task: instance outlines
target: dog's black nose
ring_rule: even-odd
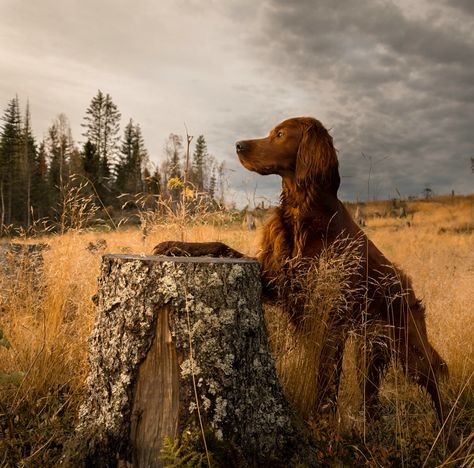
[[[236,150],[239,154],[239,152],[244,152],[249,150],[249,145],[247,142],[243,141],[238,141],[236,144]]]

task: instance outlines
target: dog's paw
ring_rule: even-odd
[[[158,244],[154,247],[153,251],[153,255],[162,256],[189,256],[191,253],[187,252],[184,246],[184,243],[172,241],[167,241]]]

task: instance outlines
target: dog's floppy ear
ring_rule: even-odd
[[[309,183],[315,183],[322,189],[330,191],[332,193],[336,194],[340,184],[340,179],[336,151],[333,144],[332,138],[327,130],[319,122],[315,121],[305,125],[297,154],[295,177],[296,175],[296,183],[300,186],[304,186]]]

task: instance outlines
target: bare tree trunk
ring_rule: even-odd
[[[163,466],[161,451],[165,436],[181,442],[194,435],[200,443],[202,462],[208,465],[228,466],[317,466],[308,429],[290,408],[282,393],[270,353],[262,308],[259,266],[256,261],[240,259],[165,257],[143,257],[131,255],[106,255],[103,259],[99,281],[98,308],[95,326],[90,339],[90,372],[85,400],[81,408],[75,436],[66,448],[64,462],[65,466]]]
[[[185,169],[184,180],[184,199],[186,196],[186,188],[188,184],[189,180],[189,165],[190,147],[191,141],[192,143],[193,136],[189,135],[188,132],[187,128],[185,125],[186,131],[186,138],[187,142],[186,155]]]

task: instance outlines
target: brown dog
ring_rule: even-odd
[[[290,259],[317,258],[324,248],[343,237],[356,240],[361,259],[359,269],[353,276],[354,288],[360,291],[350,318],[351,323],[366,321],[390,329],[390,339],[379,339],[364,345],[364,358],[358,362],[364,376],[363,387],[368,415],[377,416],[378,391],[381,377],[393,354],[400,361],[408,375],[427,391],[433,400],[440,422],[445,423],[448,411],[440,396],[437,379],[439,375],[447,373],[447,367],[427,338],[424,307],[413,291],[410,279],[386,258],[359,228],[337,196],[340,180],[337,157],[332,138],[322,124],[314,118],[302,117],[285,120],[274,128],[266,138],[236,142],[236,150],[241,163],[248,169],[263,175],[278,174],[282,179],[281,203],[266,224],[258,258],[261,265],[263,290],[266,296],[278,297],[278,278]],[[323,360],[319,370],[318,399],[320,403],[336,400],[343,351],[348,328],[344,322],[350,319],[341,317],[328,341],[325,355],[331,358]],[[197,245],[175,242],[159,244],[154,250],[154,254],[218,255],[225,250],[230,257],[242,255],[221,243]],[[291,310],[292,317],[298,326],[299,311]]]

